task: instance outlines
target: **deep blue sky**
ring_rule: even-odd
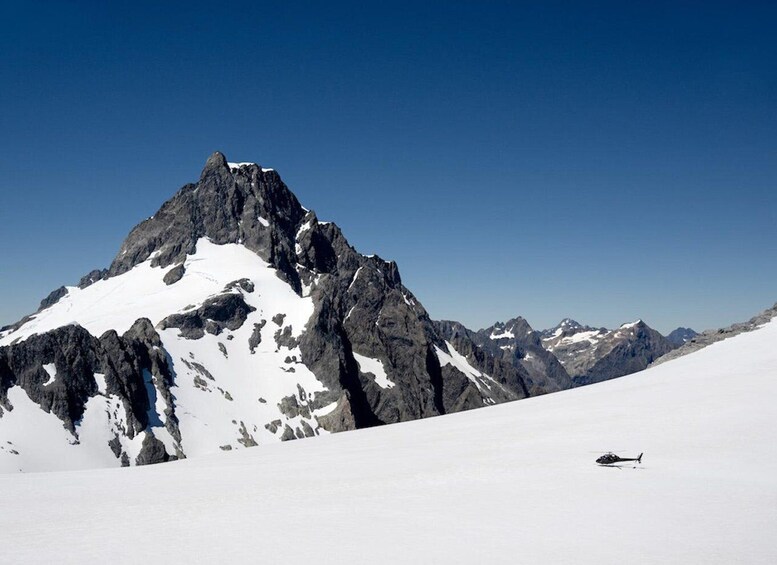
[[[614,326],[640,317],[663,332],[684,324],[700,330],[742,320],[777,302],[777,10],[774,3],[517,3],[440,3],[282,2],[273,3],[63,2],[2,2],[0,17],[0,326],[34,310],[50,289],[75,282],[92,268],[107,266],[130,228],[155,210],[182,185],[196,179],[208,154],[219,149],[232,161],[254,161],[277,170],[303,203],[323,219],[337,222],[356,249],[398,261],[403,278],[435,318],[457,319],[475,328],[521,314],[539,329],[568,316],[593,325]]]

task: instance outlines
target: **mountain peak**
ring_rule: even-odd
[[[185,186],[164,204],[156,214],[133,229],[127,238],[108,272],[101,278],[122,274],[150,257],[154,253],[152,266],[166,267],[181,262],[195,251],[197,241],[205,236],[218,245],[229,243],[242,244],[281,271],[294,287],[299,290],[298,275],[294,266],[297,261],[293,240],[300,223],[307,212],[275,172],[270,173],[254,164],[240,163],[231,169],[224,154],[217,151],[208,157],[198,181]]]
[[[37,422],[38,405],[58,435],[63,424],[83,448],[72,456],[119,465],[144,464],[199,454],[443,414],[568,388],[570,380],[558,382],[541,366],[534,381],[522,364],[502,361],[503,350],[496,346],[499,356],[482,351],[464,327],[434,323],[401,281],[396,263],[357,253],[334,223],[319,222],[314,212],[303,207],[277,174],[252,163],[229,163],[219,151],[208,158],[199,180],[184,186],[128,234],[110,268],[87,276],[83,286],[55,291],[44,303],[45,308],[0,333],[0,415],[14,407],[14,419],[27,412],[28,422]],[[28,469],[25,457],[38,457],[31,448],[11,463],[14,469]],[[58,446],[48,459],[58,465]],[[81,424],[90,431],[78,438]],[[0,456],[0,471],[7,461]]]
[[[496,322],[491,326],[480,331],[485,334],[489,335],[490,339],[514,339],[518,336],[521,336],[532,333],[534,330],[523,317],[519,316],[510,319],[505,322]]]
[[[552,336],[556,336],[557,337],[563,335],[573,334],[579,331],[593,329],[585,326],[570,318],[564,318],[554,327],[540,331],[540,333],[544,340]]]
[[[678,327],[667,335],[666,337],[675,347],[679,347],[683,345],[694,338],[699,334],[691,328],[682,327]]]
[[[227,161],[225,155],[219,151],[215,151],[207,159],[203,170],[207,170],[216,168],[227,167]]]
[[[216,151],[209,156],[202,170],[200,177],[200,183],[201,183],[210,179],[218,179],[216,187],[217,186],[223,187],[230,172],[226,158],[221,152]]]

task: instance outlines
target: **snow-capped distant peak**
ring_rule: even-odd
[[[632,328],[644,322],[640,319],[637,320],[633,322],[623,324],[619,327],[622,329],[627,329]]]

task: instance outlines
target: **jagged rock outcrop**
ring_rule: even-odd
[[[82,418],[86,400],[98,392],[94,374],[102,368],[101,357],[105,358],[105,350],[99,340],[79,326],[67,326],[45,334],[33,337],[16,346],[0,350],[0,356],[3,360],[0,364],[0,402],[9,409],[7,393],[10,386],[19,386],[25,391],[32,401],[40,405],[43,410],[55,414],[71,432],[75,431],[74,423]]]
[[[137,465],[144,465],[160,463],[169,461],[171,459],[170,454],[168,454],[163,443],[152,434],[146,434],[143,440],[141,450],[135,461]]]
[[[20,387],[33,402],[39,405],[44,412],[54,414],[78,442],[79,425],[84,416],[86,405],[90,399],[99,395],[117,398],[124,410],[114,431],[130,439],[143,432],[153,438],[151,414],[158,418],[151,397],[159,395],[167,408],[165,415],[165,430],[180,444],[180,433],[174,413],[174,400],[170,389],[173,382],[172,373],[162,349],[159,336],[147,319],[139,319],[122,337],[112,330],[97,338],[78,325],[60,327],[43,334],[35,335],[13,346],[0,348],[0,405],[10,412],[15,408],[8,400],[8,390],[14,386]],[[120,461],[125,454],[119,442],[107,445]],[[147,450],[160,451],[159,445],[151,440],[144,440],[142,454]],[[181,454],[165,452],[164,461]],[[155,462],[159,457],[154,456],[152,461],[144,454],[143,462]],[[149,394],[149,385],[154,388],[154,394]]]
[[[217,336],[225,329],[234,330],[242,326],[246,319],[248,314],[256,309],[246,304],[241,294],[230,293],[207,299],[202,306],[195,310],[179,314],[172,314],[160,322],[160,329],[175,328],[180,329],[180,335],[188,339],[200,339],[206,332]]]
[[[41,301],[38,311],[42,310],[54,304],[61,298],[67,294],[67,288],[64,286],[62,286],[57,289],[53,291],[45,298]]]
[[[155,254],[152,264],[164,267],[183,262],[187,255],[193,254],[198,240],[204,236],[217,244],[240,243],[276,268],[295,289],[299,290],[299,278],[296,272],[295,234],[306,212],[275,171],[252,164],[231,168],[223,154],[216,152],[208,158],[197,183],[184,186],[176,195],[165,203],[155,215],[136,226],[130,233],[110,267],[103,273],[102,278],[120,275]]]

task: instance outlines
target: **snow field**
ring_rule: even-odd
[[[365,560],[380,563],[773,563],[777,561],[777,448],[772,440],[777,418],[773,403],[777,389],[777,323],[773,323],[646,371],[591,386],[447,416],[216,455],[150,467],[0,476],[0,541],[4,549],[0,561],[8,563],[55,560],[60,563],[174,561],[238,563]],[[609,449],[633,456],[644,451],[643,464],[618,469],[596,466],[594,459]],[[121,524],[132,524],[132,537],[143,541],[126,547],[127,531]]]

